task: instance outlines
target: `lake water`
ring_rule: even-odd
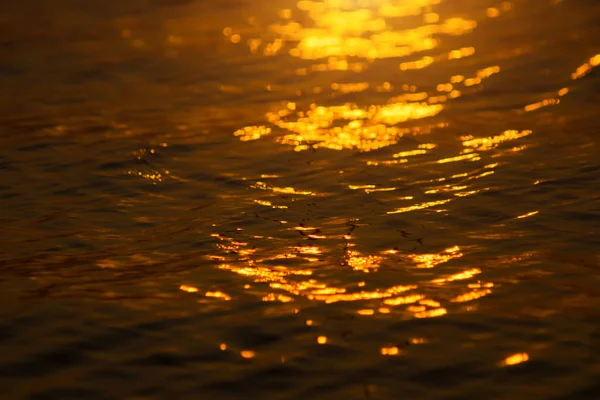
[[[557,399],[600,399],[600,24],[600,3],[594,0],[274,0],[141,0],[121,1],[31,0],[0,5],[1,148],[0,153],[0,399]]]

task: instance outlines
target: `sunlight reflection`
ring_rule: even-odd
[[[464,280],[469,279],[475,276],[476,275],[481,273],[481,270],[477,268],[472,268],[456,274],[451,275],[445,278],[439,278],[432,280],[432,283],[442,284],[445,283],[460,280]]]
[[[381,355],[395,356],[399,354],[399,348],[395,346],[391,346],[393,347],[383,347],[380,349]]]
[[[476,138],[472,136],[465,136],[460,138],[463,142],[463,146],[470,148],[477,151],[488,151],[496,147],[501,143],[518,139],[525,137],[531,134],[533,132],[529,130],[520,131],[512,130],[507,130],[501,134],[493,137]]]
[[[239,354],[244,358],[249,359],[254,358],[256,354],[254,351],[248,350],[244,350]]]
[[[451,300],[453,302],[466,302],[474,300],[485,296],[491,293],[491,289],[484,289],[480,290],[473,290],[467,293],[465,293],[456,297]]]
[[[439,205],[443,205],[453,200],[451,199],[447,199],[443,200],[426,202],[419,204],[414,205],[400,208],[396,209],[397,210],[387,212],[387,214],[395,214],[408,212],[418,210],[430,208]]]
[[[208,292],[206,293],[206,297],[210,297],[222,299],[226,301],[232,300],[230,299],[232,298],[228,295],[222,292],[218,291],[213,291],[215,292]]]
[[[348,258],[348,264],[356,271],[370,272],[370,271],[378,269],[383,257],[378,256],[361,256],[359,252],[353,251],[349,251],[347,256]]]
[[[517,353],[506,358],[503,362],[504,365],[509,366],[520,364],[529,360],[529,355],[526,353]]]
[[[596,66],[600,65],[600,54],[597,54],[589,59],[588,61],[584,63],[576,69],[577,70],[570,75],[573,80],[581,78],[589,74],[592,70]]]
[[[255,199],[254,202],[261,205],[268,207],[279,209],[286,209],[289,207],[285,206],[274,205],[270,202],[265,200],[259,200]]]
[[[411,132],[416,133],[424,130],[420,128],[401,128],[393,125],[403,122],[434,116],[442,110],[442,105],[432,105],[425,103],[414,103],[401,102],[380,106],[360,107],[354,104],[348,103],[338,106],[318,106],[314,103],[307,112],[302,111],[295,113],[291,118],[287,118],[286,113],[274,112],[267,114],[268,121],[275,126],[291,133],[278,137],[277,142],[292,146],[296,151],[300,151],[322,147],[339,150],[346,149],[359,149],[363,151],[368,151],[388,146],[395,143],[405,134]]]
[[[300,0],[294,9],[283,9],[279,14],[281,21],[268,25],[268,32],[261,37],[248,40],[251,52],[261,52],[265,56],[274,56],[286,52],[294,58],[313,62],[308,66],[299,67],[295,72],[302,76],[336,70],[362,72],[376,60],[406,57],[438,48],[440,35],[459,36],[472,32],[477,26],[476,21],[458,17],[444,18],[430,9],[441,0],[423,0],[408,2],[401,0],[373,0],[357,4],[353,2],[326,0],[314,1]],[[415,85],[403,85],[397,88],[407,92],[388,99],[386,104],[361,105],[351,102],[335,105],[313,103],[299,108],[295,102],[288,102],[286,106],[265,115],[270,126],[249,126],[234,132],[243,141],[255,140],[273,133],[277,142],[291,146],[297,151],[314,150],[320,147],[337,150],[352,149],[371,151],[395,144],[406,134],[427,134],[433,126],[397,126],[405,122],[434,117],[444,109],[443,103],[461,96],[461,90],[452,86],[461,82],[467,87],[476,85],[500,70],[498,66],[491,66],[476,72],[476,77],[440,83],[437,87],[440,94],[431,95],[426,92],[414,93]],[[454,50],[403,61],[398,64],[401,71],[426,68],[436,62],[456,60],[475,54],[475,47],[466,46]],[[388,92],[395,89],[388,81],[375,85],[362,82],[334,82],[330,84],[331,92],[324,92],[324,87],[313,87],[313,93],[328,95],[358,93],[367,91]],[[409,22],[398,27],[397,19],[422,15],[422,23]],[[232,29],[225,29],[223,35],[231,37]],[[388,164],[403,163],[399,159]]]
[[[418,312],[417,312],[413,315],[417,318],[428,318],[439,317],[444,315],[447,314],[447,310],[444,308],[435,308],[435,309]]]
[[[199,289],[195,287],[186,285],[181,285],[180,288],[180,290],[190,293],[195,293],[199,291]]]
[[[264,182],[257,181],[252,187],[258,189],[277,193],[288,194],[293,194],[306,195],[315,196],[316,193],[309,191],[304,191],[295,189],[291,187],[279,187],[270,185]]]
[[[527,218],[535,215],[539,213],[539,211],[533,211],[519,216],[515,218],[520,219]]]
[[[272,265],[267,264],[277,260],[289,260],[298,257],[308,257],[323,253],[323,248],[316,246],[294,246],[296,253],[290,253],[289,249],[279,254],[274,254],[270,249],[268,258],[259,255],[266,250],[251,244],[245,240],[230,238],[221,234],[214,234],[218,248],[225,252],[219,259],[232,261],[218,264],[220,269],[230,271],[250,279],[256,285],[245,285],[249,292],[259,296],[265,302],[289,303],[301,298],[312,301],[330,304],[342,302],[349,303],[357,302],[356,314],[366,318],[374,318],[392,313],[407,313],[415,318],[432,318],[444,316],[448,313],[447,307],[438,299],[431,298],[421,293],[422,287],[441,287],[451,282],[459,282],[459,284],[449,285],[443,290],[450,290],[456,294],[447,298],[448,304],[469,302],[490,294],[494,285],[490,282],[484,283],[480,281],[460,283],[471,280],[483,272],[477,268],[470,268],[444,277],[424,280],[416,284],[379,285],[373,289],[367,289],[368,285],[364,280],[350,285],[331,282],[319,269],[324,265],[321,261],[313,265],[305,263],[296,266]],[[352,273],[376,272],[381,267],[382,263],[390,257],[394,257],[394,263],[409,263],[419,268],[429,269],[462,257],[464,253],[458,245],[443,250],[438,253],[416,254],[406,254],[394,249],[383,251],[377,254],[364,255],[353,249],[353,243],[346,243],[346,263],[351,269]],[[231,300],[231,296],[219,291],[210,291],[205,296],[223,300]],[[288,228],[306,233],[319,231],[319,228],[300,225],[294,228]],[[181,290],[194,293],[193,286],[182,285]],[[311,320],[304,320],[309,327],[315,323]],[[351,239],[351,235],[342,235],[345,240]],[[241,229],[236,235],[244,234]]]
[[[439,15],[432,13],[423,13],[426,7],[438,4],[439,0],[426,0],[412,1],[409,6],[406,1],[380,0],[371,0],[369,8],[359,8],[340,1],[308,1],[302,0],[297,3],[298,11],[288,10],[280,22],[272,24],[268,28],[272,36],[270,40],[259,39],[265,56],[271,56],[277,54],[289,44],[293,46],[288,50],[290,55],[306,60],[328,59],[329,70],[334,69],[349,70],[350,65],[347,61],[349,57],[356,57],[368,60],[397,57],[404,57],[417,52],[434,49],[438,43],[434,36],[439,34],[460,35],[470,32],[476,27],[476,22],[456,17],[440,21]],[[393,29],[389,26],[389,19],[424,15],[424,25],[397,30]],[[308,16],[310,23],[299,22],[303,19],[300,14]],[[298,14],[298,22],[293,20],[295,14]],[[360,62],[361,67],[367,66],[364,62]],[[256,38],[253,42],[256,49]]]
[[[234,133],[234,135],[240,137],[240,140],[244,141],[255,140],[260,138],[271,133],[271,129],[264,126],[250,126],[239,130]]]
[[[481,159],[522,151],[528,146],[518,141],[533,133],[528,130],[506,130],[494,136],[466,135],[459,137],[456,153],[447,144],[415,140],[450,125],[442,113],[456,99],[479,91],[486,80],[502,71],[497,63],[476,64],[469,61],[479,53],[475,46],[455,40],[443,47],[445,38],[467,35],[478,27],[477,19],[498,18],[513,7],[509,2],[479,9],[479,16],[443,15],[437,7],[443,0],[363,0],[299,0],[295,7],[278,10],[278,21],[268,23],[266,31],[243,38],[251,53],[287,62],[290,75],[296,75],[298,86],[283,93],[284,84],[265,83],[266,90],[282,94],[265,114],[265,122],[240,128],[233,134],[244,142],[269,139],[299,152],[323,149],[368,153],[368,159],[359,160],[374,171],[383,168],[400,172],[393,183],[345,181],[343,187],[375,198],[404,190],[406,173],[416,166],[433,174],[416,183],[422,199],[413,193],[392,198],[402,203],[384,214],[391,215],[423,210],[432,213],[447,212],[442,206],[491,189],[481,183],[484,178],[494,175],[500,163],[491,163]],[[453,268],[449,262],[462,258],[465,251],[456,245],[437,252],[414,253],[423,243],[421,238],[408,239],[417,243],[410,253],[394,249],[368,253],[356,250],[356,244],[349,242],[354,235],[328,231],[326,225],[318,227],[297,223],[282,231],[299,233],[299,242],[292,245],[282,237],[283,249],[277,251],[267,246],[269,255],[260,256],[266,249],[240,240],[223,240],[217,247],[223,252],[218,267],[247,278],[255,283],[250,290],[266,302],[290,302],[302,299],[322,303],[357,302],[354,313],[366,318],[377,318],[393,313],[407,314],[415,318],[430,318],[443,316],[459,303],[471,302],[491,293],[493,285],[472,282],[482,269],[463,267],[464,271],[446,275],[435,274],[414,283],[378,284],[362,281],[355,283],[352,279],[376,279],[388,265],[422,269]],[[273,185],[265,179],[250,186],[274,195],[327,196],[312,189]],[[297,210],[292,201],[282,205],[274,204],[270,198],[253,200],[256,204],[293,215]],[[333,282],[326,272],[331,264],[347,268],[349,282]],[[406,77],[430,72],[425,83],[411,84]],[[443,301],[423,294],[430,288],[444,291]],[[386,74],[378,80],[369,79],[368,74],[376,70],[376,65]],[[344,239],[344,250],[336,250],[328,244]],[[230,42],[236,34],[231,28],[223,32]],[[394,151],[374,151],[398,144]],[[569,92],[566,88],[558,92],[557,98]],[[320,240],[319,246],[302,242]],[[525,109],[529,112],[538,107],[537,103]]]
[[[460,249],[458,246],[454,246],[454,247],[447,249],[442,252],[438,254],[416,254],[411,256],[416,264],[417,268],[423,268],[427,269],[436,267],[438,265],[449,261],[456,258],[462,257],[463,253],[460,253]]]

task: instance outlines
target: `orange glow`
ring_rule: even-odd
[[[418,149],[418,150],[405,151],[403,152],[397,153],[392,156],[395,158],[402,157],[406,157],[411,156],[425,154],[427,153],[427,150],[422,149]]]
[[[429,310],[415,313],[414,316],[417,318],[433,318],[442,316],[446,314],[447,314],[447,310],[444,308],[437,308],[435,309]]]
[[[434,13],[424,13],[425,26],[400,30],[393,30],[388,25],[385,19],[423,14],[423,9],[429,5],[435,4],[437,0],[419,0],[408,6],[377,1],[382,5],[378,8],[356,8],[350,9],[342,2],[328,1],[324,3],[312,1],[299,1],[296,8],[308,15],[314,26],[306,29],[301,23],[291,20],[292,13],[285,13],[282,23],[269,25],[269,31],[277,37],[270,45],[277,43],[279,49],[283,43],[293,43],[297,45],[289,51],[290,55],[307,60],[334,58],[344,61],[349,57],[359,57],[367,60],[407,56],[414,53],[434,49],[438,44],[434,38],[436,34],[443,33],[453,35],[461,35],[472,31],[476,27],[476,22],[457,18],[451,18],[440,23],[439,15]],[[278,54],[268,48],[266,43],[264,55]],[[343,64],[343,70],[347,70],[347,64]]]
[[[470,279],[476,275],[481,273],[481,270],[477,268],[472,268],[456,274],[451,275],[445,278],[440,278],[432,280],[433,283],[444,283],[453,281]]]
[[[408,212],[418,210],[424,209],[448,203],[449,202],[453,200],[451,199],[447,199],[445,200],[441,200],[437,201],[427,202],[411,206],[399,208],[393,211],[387,212],[387,214],[395,214]]]
[[[271,129],[267,127],[263,126],[249,126],[235,132],[234,135],[240,137],[240,140],[245,141],[255,140],[260,138],[271,133]]]
[[[401,63],[399,67],[402,71],[412,70],[416,70],[425,68],[429,66],[434,62],[433,58],[429,56],[426,56],[422,58],[415,61],[405,62]]]
[[[570,75],[573,80],[581,78],[589,74],[594,67],[600,65],[600,54],[597,54],[589,59],[588,61],[584,63],[576,69],[577,70]]]
[[[383,258],[379,256],[360,256],[358,252],[354,251],[348,251],[348,263],[353,269],[357,271],[370,272],[370,271],[378,268]]]
[[[276,301],[284,303],[291,302],[294,300],[292,297],[281,294],[276,294],[272,293],[266,296],[263,296],[262,301],[269,302],[276,302]]]
[[[332,89],[341,93],[347,94],[348,93],[352,93],[361,92],[367,90],[369,87],[369,83],[365,82],[362,82],[358,83],[350,83],[346,84],[340,83],[341,84],[335,83],[334,82],[331,86]]]
[[[520,219],[527,218],[538,214],[540,212],[538,211],[533,211],[519,216],[515,218]]]
[[[470,292],[460,295],[456,297],[451,300],[453,302],[466,302],[474,300],[482,297],[487,295],[491,293],[491,290],[487,289],[482,289],[484,290],[474,290]]]
[[[464,84],[466,87],[477,85],[481,83],[481,78],[477,77],[475,78],[471,78],[465,79]]]
[[[264,182],[258,182],[255,183],[252,187],[258,189],[267,191],[271,191],[275,193],[289,194],[293,194],[306,195],[315,196],[316,193],[309,191],[303,191],[295,189],[291,187],[278,187],[269,185]]]
[[[444,263],[455,258],[463,257],[461,252],[460,254],[460,249],[458,246],[454,246],[445,250],[438,254],[419,254],[411,255],[411,257],[416,264],[417,264],[417,268],[433,268],[440,264]]]
[[[180,290],[190,293],[195,293],[199,291],[199,289],[195,287],[186,285],[181,285],[180,288]]]
[[[500,15],[500,11],[496,8],[490,7],[492,8],[488,8],[486,13],[489,18],[495,18],[499,16]]]
[[[402,101],[380,106],[359,107],[351,103],[329,107],[313,105],[306,111],[300,111],[290,114],[287,108],[285,113],[271,112],[267,114],[267,119],[271,124],[290,133],[276,138],[277,142],[292,146],[297,152],[322,147],[336,150],[351,149],[359,149],[363,151],[368,151],[388,146],[397,142],[402,136],[411,132],[418,132],[413,129],[397,127],[393,125],[403,122],[435,116],[443,109],[442,105]],[[238,136],[244,137],[241,132],[249,131],[250,138],[258,137],[261,133],[256,133],[256,127],[249,127],[238,131]]]
[[[520,364],[529,360],[529,355],[526,353],[517,353],[506,358],[503,362],[504,365],[509,366]]]
[[[244,350],[240,353],[243,358],[248,359],[254,358],[256,354],[254,351],[248,350]]]
[[[424,296],[420,295],[409,295],[409,296],[393,298],[394,299],[387,299],[383,301],[387,305],[393,306],[409,304],[414,303],[424,298]]]
[[[374,60],[410,56],[435,49],[439,45],[437,37],[441,35],[461,36],[471,32],[478,26],[475,21],[458,17],[442,19],[439,14],[430,11],[430,7],[438,4],[440,0],[421,0],[402,3],[378,0],[350,5],[343,1],[311,1],[301,0],[296,3],[297,10],[285,9],[279,11],[280,22],[270,24],[264,37],[248,39],[251,52],[261,52],[266,56],[278,55],[286,48],[290,56],[312,62],[295,70],[297,74],[302,76],[334,70],[360,72],[370,67]],[[234,134],[244,141],[255,140],[272,134],[276,127],[285,133],[275,138],[277,142],[290,146],[297,152],[322,148],[339,150],[348,149],[371,151],[395,144],[405,135],[427,133],[430,127],[400,127],[400,123],[437,116],[442,111],[444,103],[461,95],[461,90],[450,89],[453,82],[443,87],[447,94],[429,97],[426,92],[416,93],[415,85],[402,85],[402,89],[409,92],[387,100],[387,104],[375,104],[363,106],[353,103],[302,106],[288,101],[281,109],[267,113],[268,126],[254,125],[240,129]],[[392,85],[388,81],[376,86],[367,82],[335,82],[309,89],[316,94],[325,93],[330,86],[332,93],[347,94],[369,91],[386,92],[392,90]],[[399,69],[405,71],[429,67],[435,62],[466,57],[475,54],[475,47],[466,46],[452,51],[446,55],[425,55],[399,63]],[[393,28],[388,20],[407,16],[423,16],[424,25],[415,27]],[[474,78],[478,83],[493,72],[479,71],[477,76],[464,84],[470,85]],[[224,33],[231,39],[234,35],[229,27]],[[382,162],[386,164],[397,164],[404,160]]]
[[[448,59],[451,60],[458,59],[470,56],[474,54],[476,50],[472,47],[466,47],[456,50],[452,50],[448,55]]]
[[[232,298],[228,295],[224,293],[219,291],[214,291],[216,292],[208,292],[206,293],[206,297],[212,297],[222,299],[226,301],[232,300],[230,299]]]
[[[443,164],[453,162],[463,161],[467,160],[476,161],[480,159],[476,153],[469,153],[471,154],[466,154],[459,156],[441,159],[436,162],[439,164]]]
[[[477,77],[483,79],[488,78],[493,75],[500,72],[500,67],[496,65],[497,66],[491,66],[477,71]]]
[[[382,347],[380,351],[382,355],[395,356],[399,354],[399,348],[395,346],[391,346],[393,347]]]
[[[425,305],[433,308],[437,308],[441,306],[439,302],[432,300],[428,299],[424,299],[419,301],[419,304]]]
[[[329,341],[328,340],[326,336],[318,336],[317,339],[317,343],[320,344],[325,344]]]
[[[546,99],[536,103],[530,104],[524,107],[524,110],[528,112],[534,111],[547,106],[551,105],[555,105],[560,103],[560,100],[555,98],[549,98],[551,99]]]
[[[261,205],[268,207],[282,209],[286,209],[289,207],[285,206],[282,206],[274,205],[270,202],[265,200],[256,200],[255,198],[254,202]]]
[[[455,264],[471,247],[435,248],[415,224],[415,230],[382,240],[406,240],[409,251],[400,244],[385,244],[387,250],[363,250],[365,230],[346,230],[344,219],[328,218],[320,212],[339,187],[351,198],[365,198],[384,206],[385,217],[422,210],[423,217],[438,212],[440,218],[452,213],[453,206],[493,188],[485,186],[484,178],[493,175],[506,161],[490,162],[486,157],[494,158],[526,149],[525,137],[533,132],[509,130],[487,137],[477,137],[477,130],[466,131],[458,142],[458,152],[450,152],[456,137],[439,135],[439,130],[450,126],[452,113],[442,114],[458,97],[475,95],[489,78],[501,72],[501,67],[488,60],[506,60],[503,55],[479,58],[481,42],[470,37],[455,38],[473,32],[479,20],[503,17],[513,6],[507,2],[469,10],[469,16],[450,17],[438,0],[300,0],[292,7],[279,10],[275,20],[253,20],[252,29],[224,29],[226,41],[238,34],[255,58],[274,57],[271,62],[286,60],[291,82],[258,82],[254,87],[269,91],[262,116],[253,114],[246,124],[232,133],[250,149],[263,147],[292,160],[320,163],[320,170],[333,174],[332,185],[323,185],[268,165],[253,174],[261,179],[241,177],[249,183],[253,197],[245,201],[265,224],[273,223],[274,230],[218,237],[219,268],[236,274],[252,283],[245,293],[267,302],[329,303],[353,302],[355,315],[385,319],[391,315],[430,318],[446,315],[448,303],[462,312],[477,304],[476,300],[493,292],[493,284],[476,282],[481,270],[465,259],[462,272]],[[383,268],[393,271],[400,266],[414,272],[418,279],[404,281],[402,273],[389,284],[380,281]],[[357,180],[351,165],[334,165],[338,157],[346,159],[346,155],[354,157],[368,171]],[[545,96],[549,98],[524,107],[527,112],[553,103],[570,91],[567,87]],[[252,92],[243,85],[220,84],[221,91],[236,95]],[[328,272],[333,268],[345,269],[350,281],[336,282]],[[410,172],[417,167],[428,174],[410,186]],[[364,219],[359,225],[371,224],[366,215],[342,215]],[[393,174],[388,181],[378,179],[385,173]],[[328,343],[326,336],[318,336],[317,343]],[[600,61],[590,57],[589,68]],[[314,326],[313,320],[305,319],[305,326]],[[332,156],[331,171],[325,161]],[[290,222],[278,219],[285,214]],[[428,78],[412,81],[413,76]]]
[[[531,135],[533,131],[527,130],[522,131],[512,130],[507,130],[501,134],[493,137],[476,138],[472,136],[465,136],[460,138],[463,140],[463,146],[468,148],[472,148],[477,151],[487,151],[497,147],[501,143],[518,139]],[[471,153],[468,155],[472,155],[475,153]]]

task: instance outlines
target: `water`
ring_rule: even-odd
[[[0,398],[13,399],[533,399],[600,399],[600,313],[600,190],[599,128],[600,6],[596,1],[387,0],[261,1],[150,0],[89,2],[43,0],[2,4],[0,84],[3,96],[0,157],[1,239]]]

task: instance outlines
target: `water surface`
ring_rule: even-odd
[[[600,312],[600,153],[598,108],[600,83],[600,6],[596,1],[378,0],[257,1],[146,0],[90,2],[42,0],[2,5],[0,83],[3,89],[0,162],[0,217],[1,321],[0,397],[10,399],[477,399],[600,399]]]

